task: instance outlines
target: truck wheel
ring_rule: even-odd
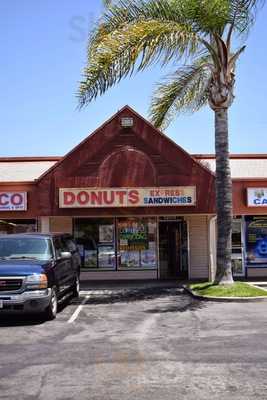
[[[56,318],[57,311],[58,307],[58,300],[56,288],[52,288],[50,303],[45,311],[45,316],[47,320],[52,320]]]
[[[73,293],[73,297],[75,298],[79,298],[80,285],[79,276],[77,275],[75,279],[75,284],[74,282],[72,293]]]

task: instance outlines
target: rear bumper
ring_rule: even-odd
[[[3,313],[15,312],[16,313],[37,313],[45,311],[50,302],[51,296],[51,290],[50,288],[46,290],[31,291],[27,291],[20,294],[3,294],[5,295],[0,294],[0,315]]]

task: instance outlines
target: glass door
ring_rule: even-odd
[[[244,266],[243,245],[242,224],[242,218],[240,217],[238,218],[234,218],[232,224],[232,266],[233,276],[240,277],[245,275]]]
[[[165,279],[186,278],[187,276],[188,266],[187,258],[188,254],[187,247],[187,227],[185,221],[159,221],[159,249],[160,271],[160,278]]]

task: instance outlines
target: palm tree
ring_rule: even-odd
[[[229,160],[228,125],[228,109],[234,100],[235,69],[236,63],[245,46],[233,50],[233,41],[242,40],[248,33],[255,20],[256,12],[263,0],[118,0],[104,0],[106,5],[105,10],[98,24],[91,34],[89,41],[86,67],[79,91],[79,100],[81,108],[103,93],[122,79],[136,71],[141,71],[155,63],[159,63],[163,68],[169,64],[176,66],[176,70],[159,83],[153,97],[150,112],[152,122],[158,127],[166,127],[173,117],[184,111],[196,111],[208,104],[214,112],[215,118],[216,187],[216,204],[218,229],[217,240],[217,264],[216,283],[232,283],[231,258],[232,210],[232,185]]]

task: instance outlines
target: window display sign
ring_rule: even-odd
[[[96,268],[97,266],[97,250],[84,250],[84,267],[89,268]]]
[[[140,266],[140,256],[139,251],[125,251],[121,253],[121,264],[123,265],[131,268],[135,268]]]
[[[196,206],[196,189],[193,185],[186,187],[165,187],[143,188],[76,188],[59,188],[59,208],[87,208],[120,207],[148,207],[171,206]]]
[[[155,249],[151,249],[149,250],[145,250],[141,252],[141,266],[144,267],[155,267],[156,265],[156,254]]]
[[[99,242],[106,243],[114,242],[113,241],[113,234],[114,230],[113,229],[113,225],[99,225]]]
[[[114,246],[107,246],[101,245],[103,246],[98,246],[98,267],[101,268],[114,268],[116,264],[115,253],[113,247]]]
[[[261,216],[246,216],[246,250],[247,264],[266,264],[267,267],[267,217]]]
[[[118,248],[120,259],[120,268],[138,268],[142,269],[151,268],[156,268],[156,224],[154,219],[142,218],[121,218],[118,222]]]
[[[120,250],[124,250],[124,249],[133,251],[138,250],[143,250],[148,249],[149,245],[148,236],[148,225],[141,222],[131,222],[130,220],[125,222],[120,222],[118,227],[119,231],[120,245]]]
[[[0,192],[0,211],[26,211],[27,209],[27,192]]]
[[[267,188],[247,188],[247,203],[249,207],[267,207]]]

